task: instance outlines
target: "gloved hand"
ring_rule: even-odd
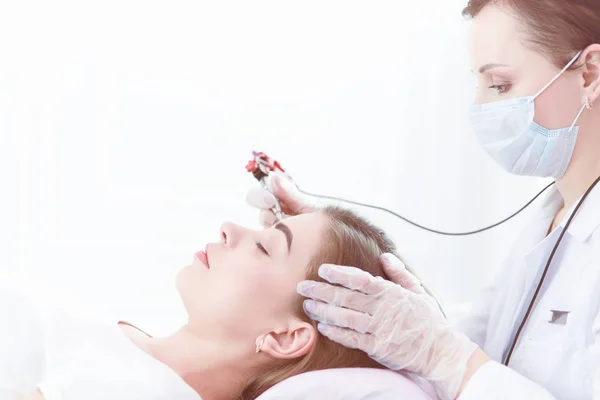
[[[312,201],[308,196],[303,195],[293,183],[283,175],[276,172],[271,172],[265,180],[269,191],[259,186],[251,188],[247,194],[246,199],[247,203],[256,208],[261,209],[259,220],[262,226],[269,227],[273,225],[277,222],[277,218],[271,210],[275,205],[275,197],[279,200],[284,217],[297,215],[314,211],[317,206],[316,202]]]
[[[434,383],[442,399],[455,399],[463,383],[468,361],[478,347],[464,335],[452,329],[433,298],[428,295],[417,279],[408,272],[400,260],[391,254],[385,254],[380,257],[384,270],[391,281],[375,277],[360,269],[326,264],[320,267],[319,274],[322,278],[341,287],[313,281],[299,282],[298,293],[315,300],[306,300],[304,304],[305,311],[310,317],[319,322],[318,329],[323,335],[347,347],[359,349],[367,353],[370,357],[393,370],[404,370],[418,374]]]

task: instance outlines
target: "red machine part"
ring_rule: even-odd
[[[253,159],[248,162],[246,166],[246,170],[252,173],[256,179],[260,181],[266,177],[269,173],[273,171],[278,171],[284,173],[286,172],[281,166],[278,161],[272,159],[263,152],[257,152],[253,151]]]

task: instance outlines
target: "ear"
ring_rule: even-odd
[[[258,338],[257,339],[257,349],[276,359],[292,359],[301,357],[309,353],[316,343],[317,335],[315,328],[311,324],[298,319],[294,319],[289,322],[288,326],[276,329]]]
[[[592,44],[585,49],[581,55],[581,59],[584,64],[583,65],[584,70],[583,74],[585,94],[589,99],[590,106],[600,97],[600,44]]]

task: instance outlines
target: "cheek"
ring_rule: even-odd
[[[226,305],[228,318],[244,319],[250,317],[256,320],[262,316],[282,316],[290,310],[292,302],[295,297],[296,280],[290,279],[289,275],[267,271],[257,270],[251,271],[241,271],[237,274],[233,274],[220,283],[220,286],[224,285],[228,287],[215,295]]]
[[[291,274],[283,272],[281,266],[271,265],[263,265],[259,263],[239,263],[235,266],[224,267],[221,263],[221,269],[197,273],[191,269],[180,273],[178,286],[191,324],[208,329],[237,338],[261,334],[266,329],[270,328],[273,322],[289,315],[294,308],[298,300],[296,292],[297,279]]]
[[[535,122],[544,127],[550,129],[555,129],[568,128],[573,122],[583,104],[581,93],[576,83],[569,79],[559,79],[535,99]]]
[[[293,309],[298,296],[295,292],[296,282],[290,280],[288,276],[266,273],[262,274],[257,272],[252,274],[238,274],[227,281],[227,287],[216,294],[216,306],[212,311],[215,323],[231,337],[238,338],[255,337],[272,329],[276,323],[288,317]]]

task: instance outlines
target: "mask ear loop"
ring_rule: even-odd
[[[534,95],[531,101],[536,98],[543,92],[553,83],[568,69],[574,64],[581,54],[582,54],[583,50],[580,50],[563,69],[549,82],[539,91]]]
[[[577,121],[583,112],[586,108],[588,109],[592,108],[589,105],[589,101],[587,97],[586,96],[586,100],[584,104],[581,108],[574,120],[568,131],[569,132],[571,132]]]

